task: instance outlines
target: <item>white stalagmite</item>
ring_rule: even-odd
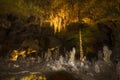
[[[112,53],[112,51],[106,46],[103,47],[104,60],[106,63],[111,63],[110,57]]]
[[[75,55],[76,51],[74,47],[71,52],[70,50],[70,54],[69,63],[70,65],[74,66],[75,59]]]

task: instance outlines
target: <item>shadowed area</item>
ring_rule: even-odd
[[[47,80],[76,80],[73,75],[65,71],[59,71],[55,72],[49,74],[51,75],[49,75]],[[80,78],[80,80],[81,80],[81,79]]]

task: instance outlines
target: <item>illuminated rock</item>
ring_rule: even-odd
[[[106,46],[103,47],[104,60],[106,63],[111,63],[110,57],[112,53],[112,51]]]
[[[73,66],[74,66],[75,59],[75,55],[76,51],[74,47],[71,52],[70,50],[70,57],[68,63]]]
[[[25,55],[26,51],[24,50],[13,50],[11,54],[11,56],[10,60],[12,61],[16,61],[20,55],[21,56],[24,57],[22,58],[26,57],[26,53]]]
[[[96,63],[95,64],[95,72],[98,73],[100,72],[100,65]]]

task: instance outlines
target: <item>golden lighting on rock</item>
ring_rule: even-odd
[[[13,61],[17,61],[18,57],[21,56],[24,58],[27,56],[25,55],[28,55],[32,53],[36,52],[38,51],[30,48],[27,49],[29,50],[14,50],[12,51],[10,60]]]
[[[61,29],[62,25],[62,18],[57,15],[55,17],[51,16],[50,26],[53,26],[54,28],[54,32],[57,33],[55,32],[60,32],[62,28]]]
[[[28,48],[27,54],[29,55],[29,54],[37,52],[38,51],[31,48]]]
[[[54,27],[54,32],[57,33],[55,32],[60,32],[60,31],[65,29],[65,27],[68,23],[67,24],[68,20],[67,22],[68,18],[69,15],[67,14],[69,14],[66,9],[66,12],[64,9],[60,9],[59,11],[55,13],[56,14],[51,13],[49,23],[50,21],[50,26]]]
[[[26,51],[24,50],[13,50],[11,56],[10,60],[15,61],[17,60],[18,56],[22,55],[20,56],[24,57],[27,55],[25,55]]]
[[[90,19],[86,17],[87,18],[83,18],[82,21],[86,23],[90,23],[92,21]]]
[[[86,59],[86,56],[84,56],[81,60],[83,63]]]
[[[78,13],[74,12],[78,10],[78,8],[75,8],[79,5],[74,6],[75,10],[74,9],[71,13],[70,8],[68,4],[64,4],[61,8],[56,11],[52,10],[54,11],[51,11],[51,15],[50,13],[49,18],[46,22],[49,22],[50,24],[50,26],[54,27],[54,32],[57,33],[55,32],[60,32],[61,30],[65,30],[67,25],[69,25],[71,23],[75,23],[79,22],[79,20]]]
[[[93,21],[89,18],[86,17],[82,19],[83,23],[89,24],[92,25],[93,23]]]

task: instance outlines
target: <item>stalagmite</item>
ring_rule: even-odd
[[[83,58],[83,53],[82,40],[81,31],[81,29],[79,33],[80,43],[80,60],[84,59]]]
[[[70,50],[70,55],[69,64],[73,66],[74,66],[75,59],[75,55],[76,51],[74,47],[71,52]]]
[[[104,60],[106,63],[111,63],[110,57],[112,53],[112,51],[106,46],[103,47]]]

